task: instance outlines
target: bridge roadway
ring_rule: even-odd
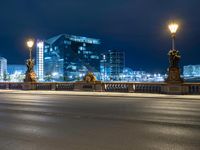
[[[180,99],[148,98],[102,97],[88,96],[43,95],[23,94],[6,94],[0,93],[0,150],[200,150],[200,100]]]

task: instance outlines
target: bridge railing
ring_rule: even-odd
[[[9,82],[1,82],[0,85],[0,89],[4,89],[17,90],[21,90],[23,87],[23,83]]]
[[[68,91],[98,91],[109,92],[113,92],[134,93],[132,92],[139,93],[158,93],[160,94],[165,93],[169,93],[168,90],[175,90],[180,87],[178,86],[179,87],[173,86],[169,86],[165,83],[159,82],[161,83],[149,83],[125,82],[104,82],[92,83],[88,83],[88,84],[92,86],[87,86],[87,88],[85,88],[87,83],[76,82],[68,82],[48,83],[24,83],[4,82],[0,82],[0,89],[15,90],[47,90]],[[184,83],[179,86],[183,88],[183,92],[178,92],[181,94],[200,94],[200,83]],[[176,94],[176,92],[173,93]]]
[[[105,92],[129,92],[129,86],[133,85],[132,84],[122,83],[103,83],[102,85]]]
[[[162,83],[120,83],[122,82],[115,83],[117,82],[112,83],[108,82],[110,83],[103,83],[104,89],[107,92],[130,92],[147,93],[162,93],[163,84],[164,85],[166,84]]]
[[[162,92],[163,86],[166,84],[162,83],[135,83],[134,86],[134,90],[135,92],[144,93],[162,93],[163,91]]]
[[[188,94],[200,94],[200,83],[184,83],[184,85],[188,87]]]
[[[59,82],[61,83],[32,83],[33,89],[36,90],[51,90],[66,91],[73,91],[74,89],[74,84],[76,83],[67,82],[63,83]]]

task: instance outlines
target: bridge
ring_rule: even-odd
[[[65,91],[81,91],[102,92],[113,92],[134,93],[147,93],[168,94],[183,94],[185,95],[200,94],[200,83],[185,83],[177,84],[157,83],[139,83],[133,82],[129,83],[125,82],[94,82],[90,83],[82,82],[69,82],[49,83],[17,83],[5,82],[1,82],[0,85],[0,89],[15,90],[44,90]]]

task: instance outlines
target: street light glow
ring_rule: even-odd
[[[176,33],[179,27],[180,26],[176,23],[170,23],[172,24],[168,24],[170,25],[168,26],[171,33],[174,34]]]
[[[32,48],[34,44],[34,41],[32,40],[28,40],[27,43],[28,48]]]

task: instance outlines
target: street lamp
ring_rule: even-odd
[[[172,41],[172,50],[175,50],[175,39],[176,33],[179,27],[180,26],[176,23],[172,23],[168,25],[168,27],[171,33]]]
[[[30,60],[32,60],[32,49],[34,45],[34,40],[30,39],[27,41],[27,47],[29,48],[29,52]]]
[[[30,58],[26,61],[27,70],[26,73],[26,78],[25,76],[24,82],[36,82],[36,75],[34,71],[34,60],[32,58],[32,51],[34,44],[34,40],[30,39],[28,40],[27,40],[26,44],[29,49]]]
[[[169,24],[168,27],[170,31],[172,40],[172,48],[169,52],[168,54],[169,56],[169,61],[170,65],[168,69],[168,76],[166,80],[166,82],[171,83],[182,83],[183,81],[183,80],[180,76],[180,72],[179,63],[181,56],[178,50],[175,49],[175,41],[176,33],[179,27],[180,26],[176,23],[173,22]]]

